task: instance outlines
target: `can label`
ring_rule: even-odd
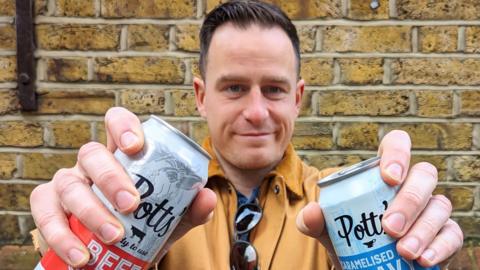
[[[125,237],[119,242],[113,245],[105,245],[74,216],[69,217],[69,224],[72,230],[88,248],[90,253],[90,260],[85,267],[80,268],[87,270],[93,269],[138,270],[145,269],[152,263],[187,210],[191,202],[198,192],[206,183],[209,156],[196,145],[162,120],[153,117],[143,124],[145,136],[145,144],[143,150],[136,155],[128,156],[118,150],[113,154],[126,170],[140,194],[140,203],[138,207],[133,213],[127,215],[119,214],[96,186],[92,186],[93,191],[106,207],[123,225],[125,232]],[[72,269],[61,260],[53,251],[48,251],[34,270],[63,270]]]
[[[329,176],[331,184],[321,185],[319,200],[325,219],[327,230],[343,270],[392,270],[415,269],[439,269],[438,267],[424,268],[414,261],[406,260],[399,255],[396,249],[396,240],[386,234],[381,225],[383,214],[395,196],[398,188],[386,185],[381,177],[379,167],[377,166],[348,175],[349,167],[342,172],[337,173],[340,179],[335,181],[335,175]]]

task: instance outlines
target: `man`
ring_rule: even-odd
[[[261,269],[328,269],[329,259],[336,269],[341,269],[325,230],[322,212],[315,201],[318,195],[317,180],[328,174],[306,165],[297,156],[290,143],[304,90],[304,81],[299,78],[299,43],[295,28],[285,14],[273,5],[246,0],[224,3],[208,14],[201,30],[201,48],[200,65],[202,78],[194,78],[197,107],[201,116],[207,120],[210,136],[203,145],[213,158],[209,166],[209,180],[206,188],[200,191],[189,210],[161,253],[159,269],[255,269],[256,265]],[[124,213],[132,212],[139,204],[139,196],[127,175],[111,153],[117,148],[130,155],[141,150],[144,142],[140,122],[133,114],[121,108],[113,108],[106,113],[105,120],[108,140],[107,147],[97,143],[85,144],[79,151],[77,164],[73,168],[59,170],[51,182],[38,186],[31,194],[32,215],[45,241],[60,257],[73,266],[83,266],[88,260],[88,250],[69,230],[66,217],[69,212],[75,215],[93,232],[107,244],[121,240],[124,232],[118,221],[104,209],[89,187],[94,182],[118,210]],[[404,184],[398,195],[385,214],[382,223],[387,233],[399,239],[397,249],[406,259],[416,259],[425,267],[445,262],[462,246],[463,235],[458,225],[450,219],[451,207],[449,200],[442,196],[431,196],[437,181],[437,170],[428,163],[415,164],[409,171],[410,149],[411,144],[407,133],[393,130],[383,138],[378,153],[381,157],[380,166],[384,180],[391,185]],[[239,233],[233,219],[238,207],[245,201],[258,205],[263,211],[247,233]]]

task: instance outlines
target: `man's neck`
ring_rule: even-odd
[[[261,183],[268,173],[271,172],[278,163],[278,162],[268,167],[257,169],[242,169],[235,166],[223,158],[215,148],[213,147],[214,152],[221,167],[225,174],[225,177],[231,181],[237,191],[246,196],[250,197],[254,189],[260,186]]]

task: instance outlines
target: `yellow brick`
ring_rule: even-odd
[[[329,52],[407,52],[411,51],[411,27],[407,26],[331,26],[325,28],[324,37],[324,41],[323,50]]]
[[[4,122],[0,122],[0,146],[9,146],[32,147],[39,146],[43,145],[43,130],[40,124],[21,121],[8,121]]]
[[[94,70],[97,80],[103,82],[118,82],[122,83],[126,82],[145,83],[156,83],[179,84],[184,82],[185,64],[179,59],[166,58],[148,57],[126,57],[124,58],[97,58]]]
[[[81,1],[75,0],[55,0],[56,6],[56,15],[59,16],[86,17],[95,15],[95,0],[85,0]]]
[[[101,15],[104,17],[111,17],[115,18],[124,17],[149,18],[191,18],[196,16],[197,2],[196,0],[174,0],[170,1],[160,0],[144,0],[140,1],[122,0],[105,0],[101,2]]]
[[[114,94],[106,91],[92,90],[86,90],[78,91],[80,90],[62,91],[51,91],[43,89],[38,91],[38,110],[35,112],[42,114],[94,114],[101,115],[105,114],[107,110],[115,105],[115,99]]]
[[[195,122],[191,123],[191,135],[192,139],[196,141],[197,143],[201,144],[204,140],[209,134],[207,123],[204,121],[201,122]]]
[[[389,124],[385,126],[385,135],[389,130],[398,129],[406,131],[410,135],[414,149],[433,149],[456,150],[469,150],[472,146],[472,133],[473,129],[472,124],[464,123],[454,123],[450,124],[444,123],[418,123],[414,124]]]
[[[174,115],[177,116],[198,116],[199,114],[196,108],[195,94],[194,94],[193,90],[191,91],[177,90],[178,91],[173,91],[171,94],[173,99],[174,109]]]
[[[8,179],[12,178],[14,173],[16,170],[16,156],[15,154],[5,153],[0,153],[0,179]]]
[[[119,47],[120,27],[115,25],[72,25],[74,24],[56,25],[43,24],[36,27],[38,45],[40,49],[51,50],[115,50]]]
[[[436,154],[434,155],[423,155],[413,154],[411,157],[410,166],[412,166],[417,163],[422,162],[427,162],[433,165],[437,168],[438,172],[438,177],[439,181],[443,181],[447,180],[447,172],[448,168],[447,159],[450,157]]]
[[[478,155],[474,156],[458,156],[453,159],[453,172],[454,180],[458,181],[467,182],[478,182],[480,179],[480,158]]]
[[[143,114],[148,113],[152,113],[165,114],[165,95],[164,90],[159,89],[155,90],[146,90],[132,89],[130,90],[125,90],[120,93],[120,104],[131,111],[135,113]]]
[[[389,19],[389,0],[382,0],[378,1],[379,7],[373,10],[370,6],[371,1],[358,1],[354,0],[349,2],[349,8],[347,17],[356,20],[366,20],[385,19]]]
[[[318,99],[319,115],[359,115],[380,116],[403,115],[409,111],[409,95],[407,91],[402,91],[396,90],[394,91],[320,91]]]
[[[453,112],[453,95],[451,91],[416,91],[417,103],[417,115],[425,117],[445,117],[452,116]]]
[[[29,197],[30,193],[36,185],[28,184],[0,184],[0,210],[26,211],[30,210]]]
[[[16,81],[16,57],[14,56],[9,56],[5,57],[0,57],[0,70],[3,72],[0,72],[0,82],[5,82]]]
[[[193,59],[191,62],[191,70],[192,76],[194,76],[200,78],[201,78],[199,63],[199,60],[197,59]]]
[[[463,211],[472,210],[473,205],[475,196],[473,188],[467,187],[457,187],[455,186],[451,187],[447,186],[439,186],[434,190],[433,194],[442,194],[446,196],[451,201],[452,205],[454,211]]]
[[[34,14],[37,15],[46,15],[48,7],[47,6],[48,3],[46,2],[49,0],[34,0]]]
[[[467,242],[463,249],[462,247],[461,253],[453,258],[452,263],[449,263],[449,267],[453,269],[461,269],[465,267],[470,267],[470,269],[474,269],[474,264],[473,264],[475,256],[479,259],[478,252],[479,248],[472,245]],[[453,218],[460,226],[465,236],[473,236],[478,235],[478,224],[480,224],[480,217],[470,216],[457,216]],[[472,253],[476,248],[477,254]],[[469,254],[473,254],[471,258],[467,255]],[[462,254],[468,253],[466,255]]]
[[[423,27],[419,27],[418,33],[419,43],[419,47],[420,51],[425,52],[455,52],[457,49],[457,26],[425,26]]]
[[[23,246],[13,245],[5,245],[0,248],[0,254],[3,254],[0,257],[0,264],[7,269],[34,269],[41,257],[32,245],[22,245]]]
[[[19,109],[20,109],[19,98],[18,100],[17,91],[15,90],[9,90],[5,91],[1,91],[0,94],[0,115],[3,114],[10,113]]]
[[[90,123],[81,121],[56,121],[51,123],[50,122],[50,127],[54,142],[52,146],[63,148],[78,148],[84,144],[90,141],[91,136],[90,127]]]
[[[303,1],[279,0],[265,0],[278,6],[292,19],[304,19],[327,18],[341,18],[341,0],[312,0],[301,2]],[[226,2],[226,0],[207,0],[207,6],[206,11],[209,12],[215,8],[218,4]]]
[[[177,25],[176,28],[176,34],[175,43],[178,50],[186,51],[191,52],[199,52],[200,48],[199,33],[200,29],[200,25]]]
[[[345,123],[340,126],[337,142],[337,144],[340,148],[347,149],[362,149],[373,150],[377,149],[379,144],[378,135],[379,125],[375,123]]]
[[[341,72],[341,83],[350,84],[381,84],[383,80],[383,59],[369,58],[368,59],[362,58],[358,58],[356,59],[339,59],[338,62],[340,66]]]
[[[359,162],[368,158],[369,157],[362,157],[362,156],[347,154],[349,155],[333,155],[329,154],[327,155],[309,155],[305,157],[306,162],[311,165],[319,169],[319,170],[332,168],[337,167],[341,167],[355,164]]]
[[[128,47],[130,50],[143,51],[163,51],[168,50],[169,36],[169,26],[159,25],[128,25]]]
[[[54,154],[32,153],[25,153],[27,154],[22,154],[23,162],[22,178],[29,179],[42,179],[47,180],[52,179],[56,171],[62,168],[69,168],[74,166],[76,162],[77,156],[76,154]]]
[[[341,0],[317,0],[303,1],[280,0],[268,0],[278,6],[292,19],[304,19],[327,18],[341,18]]]
[[[466,27],[466,43],[465,50],[466,52],[475,53],[479,53],[480,51],[480,27],[478,26],[468,26],[470,27]]]
[[[305,81],[307,85],[328,85],[332,83],[333,79],[333,61],[330,59],[308,58],[304,58],[301,63],[301,76]]]
[[[313,105],[312,102],[313,92],[308,90],[305,90],[302,99],[302,103],[301,107],[300,116],[308,116],[312,115],[313,111],[312,106]]]
[[[423,84],[446,85],[456,84],[461,85],[476,85],[480,84],[480,59],[460,59],[438,58],[420,58],[418,59],[402,59],[394,61],[392,65],[393,82],[399,84]]]
[[[316,33],[317,27],[313,26],[296,26],[300,42],[300,51],[301,53],[312,52],[315,50],[316,40]]]
[[[57,82],[77,82],[86,81],[88,76],[87,59],[83,58],[64,58],[60,59],[46,59],[47,71],[47,80]]]
[[[96,128],[95,141],[102,143],[102,144],[107,145],[107,136],[104,122],[97,122],[96,124],[95,122]]]
[[[478,0],[463,0],[459,1],[443,0],[432,1],[430,0],[418,0],[414,1],[410,0],[397,0],[397,11],[399,19],[438,20],[453,20],[457,19],[462,20],[471,20],[480,18],[480,5],[478,4]]]
[[[331,149],[333,145],[332,134],[332,127],[330,123],[306,122],[298,122],[295,124],[295,128],[292,140],[293,144],[296,149]]]
[[[2,239],[2,241],[7,241],[12,242],[14,241],[22,238],[22,233],[21,235],[20,228],[18,218],[18,216],[14,215],[2,215],[4,214],[0,215],[0,226],[2,229],[0,232],[0,239]],[[3,257],[4,253],[2,253]],[[4,267],[4,265],[1,266]]]
[[[11,50],[15,50],[16,48],[16,31],[13,25],[3,25],[5,26],[0,26],[0,49]]]
[[[15,14],[15,1],[13,0],[0,0],[0,16],[14,16]]]
[[[460,98],[461,108],[460,110],[461,114],[465,115],[474,116],[480,116],[480,91],[476,90],[473,90],[469,91],[462,91],[460,94]]]

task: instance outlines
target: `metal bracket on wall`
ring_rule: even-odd
[[[22,110],[32,111],[37,109],[37,104],[35,86],[35,63],[34,52],[35,48],[34,39],[33,8],[33,4],[32,0],[16,0],[16,15],[15,20],[16,24],[17,64],[17,80],[18,94]]]

